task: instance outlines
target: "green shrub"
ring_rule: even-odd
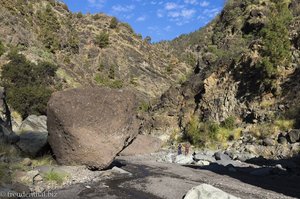
[[[110,79],[114,79],[115,77],[115,67],[113,66],[111,66],[109,70],[109,72],[108,76]]]
[[[183,53],[181,59],[186,63],[193,67],[195,67],[197,63],[197,62],[196,58],[194,54],[190,52],[186,52],[188,53]]]
[[[113,17],[110,22],[110,26],[108,26],[112,29],[115,29],[117,27],[118,23],[119,23],[117,18],[115,17]]]
[[[139,111],[143,112],[147,112],[151,109],[151,105],[150,102],[149,102],[144,101],[140,102],[140,104],[138,108]]]
[[[218,132],[220,128],[218,124],[214,122],[200,122],[198,118],[195,116],[193,116],[190,121],[188,125],[185,133],[186,139],[193,144],[197,146],[206,146],[210,144],[214,141],[216,141]]]
[[[123,26],[127,28],[130,33],[134,33],[134,31],[130,24],[126,23],[122,23]]]
[[[96,15],[92,15],[93,20],[99,20],[101,18],[99,14],[94,14]]]
[[[4,53],[5,52],[5,48],[1,41],[0,42],[0,55],[1,57]]]
[[[146,43],[151,44],[151,42],[152,38],[150,36],[146,36],[144,40]]]
[[[57,33],[58,31],[61,27],[59,21],[56,16],[55,13],[50,5],[47,5],[46,9],[37,12],[37,16],[39,20],[38,22],[41,28],[39,33],[40,38],[43,42],[45,47],[51,51],[52,52],[53,52],[58,49],[59,49],[60,45],[59,37]]]
[[[279,120],[275,120],[274,124],[282,131],[287,131],[293,128],[294,128],[295,124],[295,120],[277,119]]]
[[[25,87],[19,87],[9,88],[7,94],[7,98],[8,102],[14,109],[15,110],[21,114],[23,118],[25,118],[30,115],[32,114],[39,115],[46,115],[46,113],[47,103],[51,95],[52,91],[48,88],[44,86],[27,86]]]
[[[263,57],[258,65],[261,70],[263,82],[268,89],[274,89],[276,87],[275,82],[278,75],[278,68],[288,66],[291,61],[291,43],[289,37],[289,32],[288,28],[290,23],[292,19],[292,14],[288,7],[288,3],[283,1],[272,1],[276,5],[270,10],[272,11],[270,15],[268,24],[261,30],[260,35],[263,41],[263,49],[261,53]]]
[[[277,126],[276,126],[272,123],[265,123],[263,124],[258,124],[254,126],[250,129],[250,133],[254,136],[260,139],[263,139],[270,136],[271,135],[275,134],[279,130]]]
[[[108,46],[109,44],[109,34],[106,32],[102,32],[96,36],[95,40],[95,44],[99,46],[100,48],[104,48]]]
[[[76,14],[77,18],[82,18],[83,16],[82,12],[79,12]]]
[[[225,119],[222,123],[222,127],[226,128],[227,129],[232,130],[236,127],[236,123],[234,122],[236,122],[236,118],[233,116],[229,116],[229,117]]]
[[[115,80],[105,77],[104,76],[100,74],[96,74],[94,78],[94,79],[98,85],[101,85],[106,86],[112,88],[117,88],[119,89],[123,87],[123,81],[121,80]]]
[[[229,117],[226,122],[226,126],[225,124],[224,126],[225,122],[221,126],[215,122],[209,121],[205,122],[201,122],[196,116],[193,116],[190,120],[185,130],[183,140],[187,140],[194,145],[204,147],[202,146],[209,147],[215,146],[215,144],[221,144],[222,146],[226,145],[228,140],[234,140],[239,138],[241,134],[241,129],[237,128],[235,128],[235,124],[234,123],[235,119],[233,117]]]
[[[2,77],[1,84],[6,88],[7,92],[7,98],[9,105],[11,105],[13,109],[20,113],[22,116],[24,118],[31,114],[46,114],[46,109],[47,103],[51,95],[52,91],[51,87],[54,83],[54,78],[58,67],[50,63],[42,62],[38,64],[34,64],[26,60],[24,55],[20,54],[16,51],[11,51],[8,56],[11,61],[3,66],[1,75]]]
[[[59,172],[56,172],[52,170],[53,171],[50,171],[44,174],[44,176],[43,176],[45,180],[50,182],[54,182],[58,184],[62,184],[68,176],[67,174]]]

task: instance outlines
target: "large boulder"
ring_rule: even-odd
[[[223,191],[210,185],[206,184],[203,184],[196,187],[194,187],[190,190],[188,192],[184,198],[185,199],[238,199],[238,198]]]
[[[137,136],[140,125],[136,115],[137,104],[136,96],[131,92],[127,90],[117,90],[106,88],[94,87],[96,88],[80,88],[57,92],[52,95],[48,104],[47,117],[48,115],[47,125],[49,133],[48,141],[59,164],[78,164],[85,165],[92,169],[105,169],[111,164],[117,154],[133,140]]]
[[[153,137],[148,135],[138,135],[134,141],[119,154],[122,156],[128,156],[135,155],[148,154],[156,152],[160,149],[162,145],[162,141],[158,138]]]

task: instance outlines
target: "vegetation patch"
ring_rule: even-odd
[[[66,173],[58,172],[51,170],[53,171],[50,171],[44,174],[43,178],[47,181],[49,182],[53,182],[60,185],[68,178],[68,175]]]
[[[112,29],[113,29],[117,28],[118,23],[119,23],[117,18],[115,17],[113,17],[110,22],[110,26],[108,26]]]
[[[5,52],[5,48],[1,41],[0,42],[0,56],[2,56]]]
[[[236,127],[235,123],[235,119],[234,117],[230,117],[220,124],[210,121],[205,122],[201,122],[196,116],[192,116],[189,123],[188,124],[184,134],[183,140],[186,140],[192,143],[193,145],[201,147],[212,147],[218,144],[222,146],[226,145],[227,141],[239,139],[241,134],[241,129],[237,128]]]
[[[273,1],[274,5],[271,9],[271,13],[269,17],[269,21],[265,27],[261,30],[260,35],[263,41],[262,59],[258,66],[261,70],[261,74],[263,81],[264,86],[265,84],[266,89],[272,90],[276,90],[276,79],[278,76],[278,68],[281,67],[289,66],[291,59],[291,43],[289,37],[289,32],[288,27],[292,19],[292,14],[288,7],[289,5],[288,1]]]
[[[101,74],[96,74],[94,78],[94,79],[98,85],[100,85],[107,86],[107,87],[119,89],[123,87],[123,82],[122,80],[118,80],[117,78],[117,80],[106,77]]]
[[[51,86],[54,85],[54,79],[56,71],[58,67],[57,66],[47,62],[42,62],[38,64],[31,63],[26,59],[24,55],[18,53],[18,52],[14,50],[7,55],[11,61],[3,66],[1,75],[2,77],[1,84],[6,88],[7,92],[7,99],[12,108],[21,114],[24,119],[31,114],[46,114],[46,109],[47,103],[50,97],[53,90]]]
[[[103,31],[104,32],[102,32],[96,36],[95,40],[95,44],[99,46],[100,48],[104,48],[108,46],[109,44],[109,35],[108,33]]]

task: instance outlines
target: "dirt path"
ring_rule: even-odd
[[[172,164],[156,162],[146,155],[145,157],[125,157],[117,159],[121,164],[121,168],[132,173],[132,175],[120,174],[108,179],[95,184],[82,184],[73,186],[66,189],[57,191],[57,198],[62,199],[67,199],[71,198],[78,199],[111,199],[115,198],[126,199],[145,199],[149,198],[154,199],[158,198],[177,199],[181,199],[189,189],[202,183],[210,184],[240,198],[265,198],[269,199],[290,198],[300,198],[300,176],[282,175],[284,176],[272,175],[267,177],[259,176],[254,176],[238,172],[229,172],[228,169],[221,166],[216,166],[209,170],[206,168],[193,168]]]

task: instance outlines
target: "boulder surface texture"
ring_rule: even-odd
[[[92,88],[78,88],[54,93],[48,103],[48,108],[47,113],[48,117],[47,124],[49,134],[48,141],[52,149],[58,163],[68,165],[78,164],[87,166],[92,169],[105,169],[111,164],[117,154],[133,140],[138,134],[140,124],[136,116],[137,104],[136,96],[131,91],[125,90],[119,90],[97,87]]]

